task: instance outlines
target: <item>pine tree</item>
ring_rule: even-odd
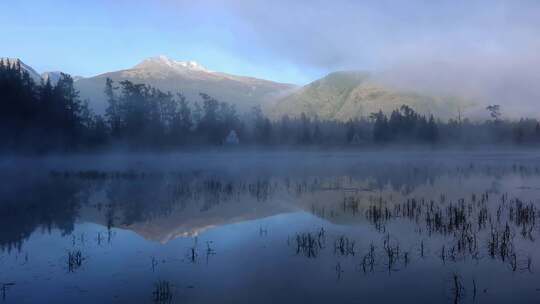
[[[439,131],[433,115],[430,115],[430,118],[427,125],[427,139],[430,143],[434,143],[438,141]]]
[[[108,78],[107,77],[104,92],[107,98],[108,105],[106,109],[106,113],[105,115],[113,137],[118,139],[121,135],[122,124],[121,113],[121,106],[118,100],[115,95],[115,91],[118,87],[114,87],[114,83],[112,79]]]
[[[356,133],[355,126],[352,120],[349,120],[346,125],[347,125],[346,136],[346,141],[347,143],[351,143]]]
[[[300,136],[299,141],[302,144],[311,144],[312,142],[312,137],[310,127],[311,122],[309,118],[304,114],[306,113],[302,113],[301,116],[301,132]]]
[[[317,123],[316,121],[315,126],[313,133],[313,142],[318,144],[322,143],[323,139],[323,137],[318,121]]]
[[[378,143],[388,142],[390,138],[390,134],[391,130],[390,129],[388,120],[385,114],[381,111],[377,112],[379,113],[372,113],[371,117],[375,120],[373,128],[373,140]]]
[[[177,95],[178,101],[178,107],[173,120],[172,133],[173,141],[182,144],[186,144],[189,139],[191,130],[193,126],[193,122],[191,110],[188,103],[185,98],[182,94],[178,93]]]
[[[203,113],[198,128],[199,130],[207,140],[207,143],[214,144],[218,144],[222,141],[222,137],[218,131],[218,114],[219,102],[212,97],[204,93],[200,93],[200,95],[203,100]]]

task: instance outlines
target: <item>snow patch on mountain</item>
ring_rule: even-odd
[[[195,61],[177,61],[166,56],[161,55],[156,57],[152,57],[144,60],[133,68],[137,69],[160,68],[165,68],[172,69],[179,72],[194,71],[204,72],[209,73],[213,73],[202,65]]]

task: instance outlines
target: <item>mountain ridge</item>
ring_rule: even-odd
[[[182,93],[188,100],[195,101],[200,100],[199,93],[205,93],[214,97],[219,100],[235,105],[239,111],[248,111],[254,106],[261,106],[270,103],[278,97],[293,89],[295,85],[255,78],[211,71],[195,61],[177,61],[164,56],[158,56],[145,59],[133,67],[128,69],[104,73],[96,76],[79,79],[75,83],[81,94],[82,99],[90,99],[94,109],[97,113],[103,113],[106,107],[106,99],[103,92],[105,85],[106,77],[116,82],[127,80],[137,83],[147,84],[163,91],[169,91],[173,93]]]
[[[284,115],[299,117],[302,113],[310,117],[324,119],[334,119],[344,121],[362,117],[367,118],[371,113],[381,111],[389,113],[404,104],[412,107],[421,114],[432,114],[445,119],[454,117],[458,110],[466,106],[463,102],[455,99],[421,94],[417,92],[394,88],[381,82],[370,72],[353,70],[333,72],[300,88],[291,94],[280,99],[268,113],[272,118],[277,119]]]
[[[303,113],[311,118],[345,120],[367,117],[373,112],[381,111],[388,113],[404,104],[409,105],[421,114],[433,114],[439,118],[444,119],[455,117],[458,112],[463,110],[468,105],[455,99],[426,95],[413,91],[395,88],[378,80],[372,72],[353,70],[333,72],[304,86],[298,86],[246,76],[241,76],[212,71],[195,61],[179,61],[162,55],[146,58],[131,68],[104,73],[91,77],[73,77],[81,99],[88,100],[92,110],[98,114],[103,114],[107,106],[104,90],[106,79],[110,78],[117,83],[124,80],[145,84],[167,92],[184,94],[189,101],[200,101],[199,93],[205,93],[219,100],[235,105],[240,112],[245,112],[256,106],[261,106],[265,114],[274,119],[279,119],[284,115],[298,117]],[[39,73],[18,58],[2,58],[11,64],[20,63],[22,68],[37,82],[50,80],[53,85],[57,82],[62,72],[58,71]]]

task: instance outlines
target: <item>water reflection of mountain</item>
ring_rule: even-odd
[[[169,241],[178,237],[186,237],[196,236],[210,228],[236,223],[263,218],[284,213],[291,211],[291,206],[286,204],[279,204],[278,202],[264,203],[255,203],[251,200],[243,199],[243,200],[227,203],[204,212],[195,206],[181,210],[176,209],[166,216],[162,217],[158,217],[145,221],[136,222],[128,225],[120,225],[120,227],[131,230],[147,239],[164,243]]]
[[[28,178],[19,174],[9,175],[0,187],[0,221],[3,227],[0,231],[0,246],[4,249],[16,248],[38,228],[46,230],[57,228],[67,235],[72,231],[76,221],[99,223],[107,227],[119,227],[132,230],[146,238],[161,242],[165,242],[176,237],[194,235],[210,227],[245,221],[298,210],[305,210],[335,223],[350,224],[358,221],[356,211],[345,203],[345,199],[352,195],[364,198],[365,203],[378,196],[396,200],[416,192],[424,196],[438,196],[443,192],[459,193],[464,195],[478,187],[477,180],[488,180],[494,191],[508,184],[496,181],[510,177],[524,178],[539,177],[539,168],[529,164],[509,163],[450,163],[427,161],[412,162],[408,161],[383,162],[379,162],[317,167],[315,163],[300,167],[292,165],[288,168],[267,166],[250,171],[238,170],[197,170],[175,171],[168,170],[84,171],[51,171]]]

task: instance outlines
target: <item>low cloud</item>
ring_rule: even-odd
[[[469,98],[482,104],[497,103],[508,109],[508,115],[516,116],[529,113],[533,108],[538,115],[537,104],[540,99],[540,63],[537,52],[540,46],[540,1],[426,1],[422,0],[402,1],[302,1],[242,1],[208,0],[201,3],[190,12],[203,16],[211,12],[225,16],[228,21],[225,25],[235,34],[235,39],[252,47],[235,50],[253,62],[267,62],[268,58],[294,65],[307,71],[316,71],[321,75],[335,70],[352,69],[370,70],[381,74],[392,84],[430,92],[454,95]],[[184,1],[165,1],[188,10],[190,6]]]

